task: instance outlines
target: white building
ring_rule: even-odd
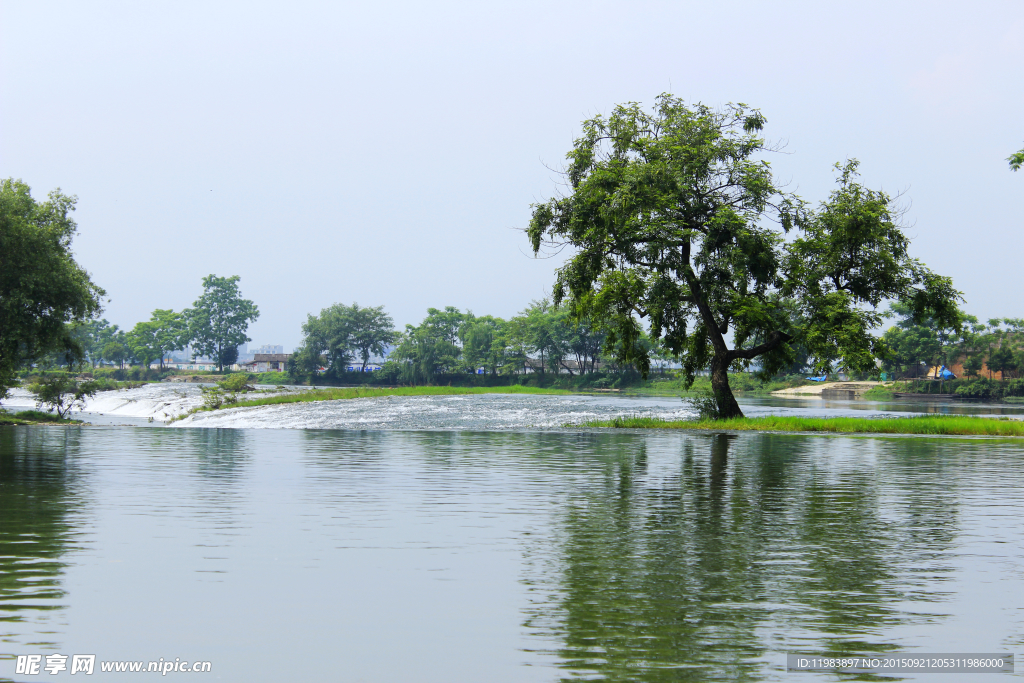
[[[253,361],[239,365],[238,368],[248,372],[261,373],[271,371],[285,371],[287,368],[287,363],[292,354],[287,354],[279,353],[273,354],[255,353]]]

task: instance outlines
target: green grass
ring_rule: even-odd
[[[682,379],[654,375],[648,382],[626,389],[626,393],[639,395],[678,396],[695,396],[711,393],[710,379],[705,376],[698,376],[691,387],[687,389]],[[816,384],[799,377],[793,377],[768,381],[763,381],[748,373],[729,373],[730,386],[735,394],[746,396],[770,396],[773,391],[800,386],[812,386]]]
[[[261,373],[250,373],[249,376],[250,383],[269,385],[291,385],[296,383],[287,372],[272,371]]]
[[[871,388],[863,394],[861,398],[867,400],[892,400],[895,398],[894,393],[896,390],[892,386],[886,387],[876,386]]]
[[[14,412],[9,412],[0,410],[0,425],[11,425],[48,424],[82,424],[81,420],[65,419],[59,418],[55,413],[51,413],[34,410],[29,410]]]
[[[806,432],[953,435],[1024,436],[1024,421],[951,415],[926,415],[906,418],[855,418],[851,417],[815,418],[780,416],[718,420],[670,421],[659,418],[637,416],[616,418],[608,421],[591,421],[571,426],[647,429],[671,429]]]

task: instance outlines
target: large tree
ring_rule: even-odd
[[[29,186],[19,180],[8,179],[0,181],[0,399],[13,384],[16,369],[49,353],[60,353],[69,361],[85,358],[86,352],[73,327],[96,316],[101,310],[101,298],[105,293],[76,262],[71,251],[71,243],[78,227],[69,214],[75,209],[76,197],[61,194],[59,189],[49,193],[47,201],[37,202],[32,198]]]
[[[357,354],[362,363],[361,371],[365,370],[372,353],[382,357],[389,347],[397,342],[400,335],[394,328],[394,322],[391,316],[385,312],[383,306],[361,308],[354,302],[351,307],[345,307],[345,313],[349,320],[351,333],[350,340],[351,347]]]
[[[141,362],[146,365],[154,359],[158,359],[161,370],[164,364],[164,357],[167,352],[185,348],[190,342],[189,330],[184,315],[169,309],[155,309],[149,321],[138,323],[127,335],[127,342],[134,356]]]
[[[389,345],[394,344],[399,338],[392,319],[384,310],[383,306],[361,308],[355,302],[350,306],[335,304],[322,310],[318,316],[310,314],[302,328],[303,342],[294,354],[292,367],[298,374],[307,375],[314,381],[321,367],[325,367],[326,374],[338,379],[352,360],[358,356],[362,363],[361,369],[365,371],[371,354],[383,355]]]
[[[241,344],[252,340],[245,334],[249,323],[259,318],[258,307],[251,300],[243,299],[238,287],[239,276],[221,277],[212,274],[202,279],[204,292],[184,314],[193,351],[199,355],[205,355],[217,361],[219,371],[223,369],[224,365],[229,365],[237,359],[237,347]]]
[[[764,154],[774,149],[760,135],[766,120],[759,111],[738,103],[718,110],[663,94],[650,114],[634,103],[617,106],[610,116],[589,119],[568,155],[568,194],[534,206],[528,232],[535,254],[546,246],[572,248],[576,253],[559,269],[554,287],[554,303],[567,301],[573,314],[600,322],[609,332],[608,344],[620,362],[633,363],[646,376],[650,361],[641,342],[642,318],[649,320],[651,335],[681,359],[689,382],[697,370],[710,367],[713,392],[722,418],[743,415],[729,387],[728,369],[746,367],[756,358],[762,375],[771,375],[794,360],[794,342],[805,345],[819,369],[839,364],[851,370],[870,369],[885,349],[870,332],[882,321],[878,306],[885,300],[903,301],[919,316],[928,312],[942,323],[955,319],[957,294],[950,280],[936,275],[907,254],[908,239],[898,226],[898,212],[889,196],[858,184],[855,160],[839,167],[839,186],[816,213],[777,184]]]

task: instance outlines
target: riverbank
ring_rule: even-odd
[[[43,424],[46,425],[68,425],[83,424],[83,421],[66,418],[61,418],[56,415],[57,414],[34,410],[28,410],[15,412],[11,412],[0,410],[0,426],[35,425]]]
[[[854,418],[850,417],[820,418],[773,416],[719,420],[686,420],[674,421],[650,417],[622,417],[609,420],[595,420],[572,426],[606,428],[712,430],[719,431],[772,431],[826,433],[856,433],[985,436],[1024,436],[1024,421],[951,415],[925,415],[905,418]]]

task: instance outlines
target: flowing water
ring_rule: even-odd
[[[96,654],[95,680],[134,680],[131,674],[100,672],[103,661],[210,661],[212,670],[199,678],[229,681],[630,681],[843,680],[832,673],[786,673],[786,654],[876,654],[892,652],[1015,652],[1024,642],[1024,441],[1011,439],[596,431],[559,427],[595,414],[685,414],[678,399],[627,399],[616,397],[474,396],[337,402],[227,411],[192,425],[247,428],[0,427],[0,680],[62,679],[70,674],[16,675],[13,654]],[[162,389],[102,398],[104,410],[81,416],[144,425],[156,411],[179,411]],[[745,401],[745,412],[896,414],[901,406]],[[994,681],[1022,674],[891,674],[885,680]],[[991,415],[1003,407],[957,407]]]

